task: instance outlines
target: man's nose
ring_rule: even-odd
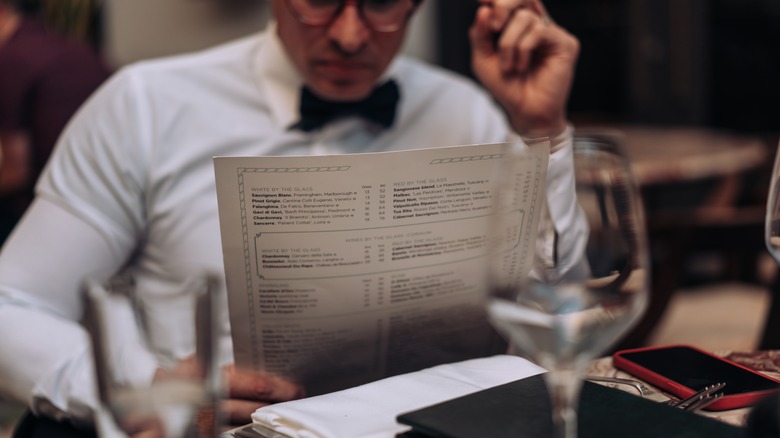
[[[366,44],[371,33],[369,28],[362,18],[357,1],[347,1],[339,15],[334,20],[330,25],[329,30],[329,36],[345,53],[356,53]]]

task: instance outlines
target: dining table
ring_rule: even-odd
[[[753,369],[776,379],[780,379],[780,350],[758,351],[725,351],[713,351],[712,353]],[[753,408],[741,408],[732,410],[716,411],[700,410],[684,414],[701,416],[736,427],[744,431]],[[614,367],[611,356],[605,356],[591,362],[586,372],[587,376],[614,377],[623,379],[642,380],[635,376]],[[262,426],[250,424],[224,433],[221,438],[286,438],[289,436]],[[598,384],[628,393],[641,398],[633,387],[621,384],[599,382]],[[676,397],[644,381],[644,385],[655,391],[666,395],[674,400]],[[423,437],[428,435],[411,433],[397,435],[397,437]],[[334,418],[333,422],[345,421],[339,418]],[[687,434],[683,436],[699,436]]]
[[[780,350],[748,351],[734,351],[724,350],[722,351],[713,351],[712,353],[752,369],[780,381]],[[724,411],[718,411],[698,410],[697,414],[740,427],[745,427],[752,408],[741,408]],[[604,357],[591,362],[586,375],[639,380],[634,376],[613,366],[611,357]],[[602,383],[602,384],[625,391],[635,391],[630,386],[612,383]],[[674,396],[646,382],[642,382],[651,389],[674,398]]]
[[[775,379],[780,379],[780,350],[742,351],[735,351],[723,350],[712,353],[753,369]],[[689,415],[698,415],[741,428],[745,428],[752,408],[743,408],[725,411],[713,411],[701,410]],[[640,380],[635,377],[613,366],[611,356],[605,356],[591,362],[586,372],[589,376],[613,377]],[[15,421],[24,412],[24,408],[16,403],[0,402],[0,438],[10,438]],[[249,424],[227,431],[220,438],[286,438],[286,436],[269,429],[259,428]],[[599,383],[625,392],[632,393],[639,397],[631,386],[609,383]],[[646,386],[656,391],[663,393],[661,389],[645,382]],[[333,421],[341,421],[339,418]]]

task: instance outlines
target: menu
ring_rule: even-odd
[[[486,235],[493,202],[493,179],[508,148],[523,148],[523,168],[515,177],[520,190],[515,211],[518,219],[517,241],[529,248],[520,264],[531,269],[536,226],[543,203],[549,148],[502,143],[374,153],[316,156],[214,157],[221,232],[235,360],[238,367],[279,374],[305,384],[308,396],[328,392],[437,364],[503,352],[505,345],[490,328],[484,311]]]

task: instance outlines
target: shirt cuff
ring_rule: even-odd
[[[510,142],[511,141],[520,139],[523,143],[530,144],[537,143],[541,141],[550,141],[550,153],[553,154],[573,142],[574,128],[572,124],[567,124],[566,128],[558,134],[554,136],[548,137],[547,136],[539,137],[525,136],[512,132],[509,137]]]
[[[573,158],[573,126],[568,126],[564,132],[551,139],[551,152],[546,183],[546,209],[542,213],[539,235],[537,239],[537,271],[543,272],[547,276],[554,276],[559,278],[564,275],[576,265],[581,257],[587,232],[586,221],[576,201]]]

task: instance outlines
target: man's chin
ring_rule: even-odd
[[[323,99],[334,101],[342,101],[346,102],[362,100],[369,96],[375,85],[334,83],[328,83],[326,84],[315,84],[309,85],[310,89],[318,96]]]

